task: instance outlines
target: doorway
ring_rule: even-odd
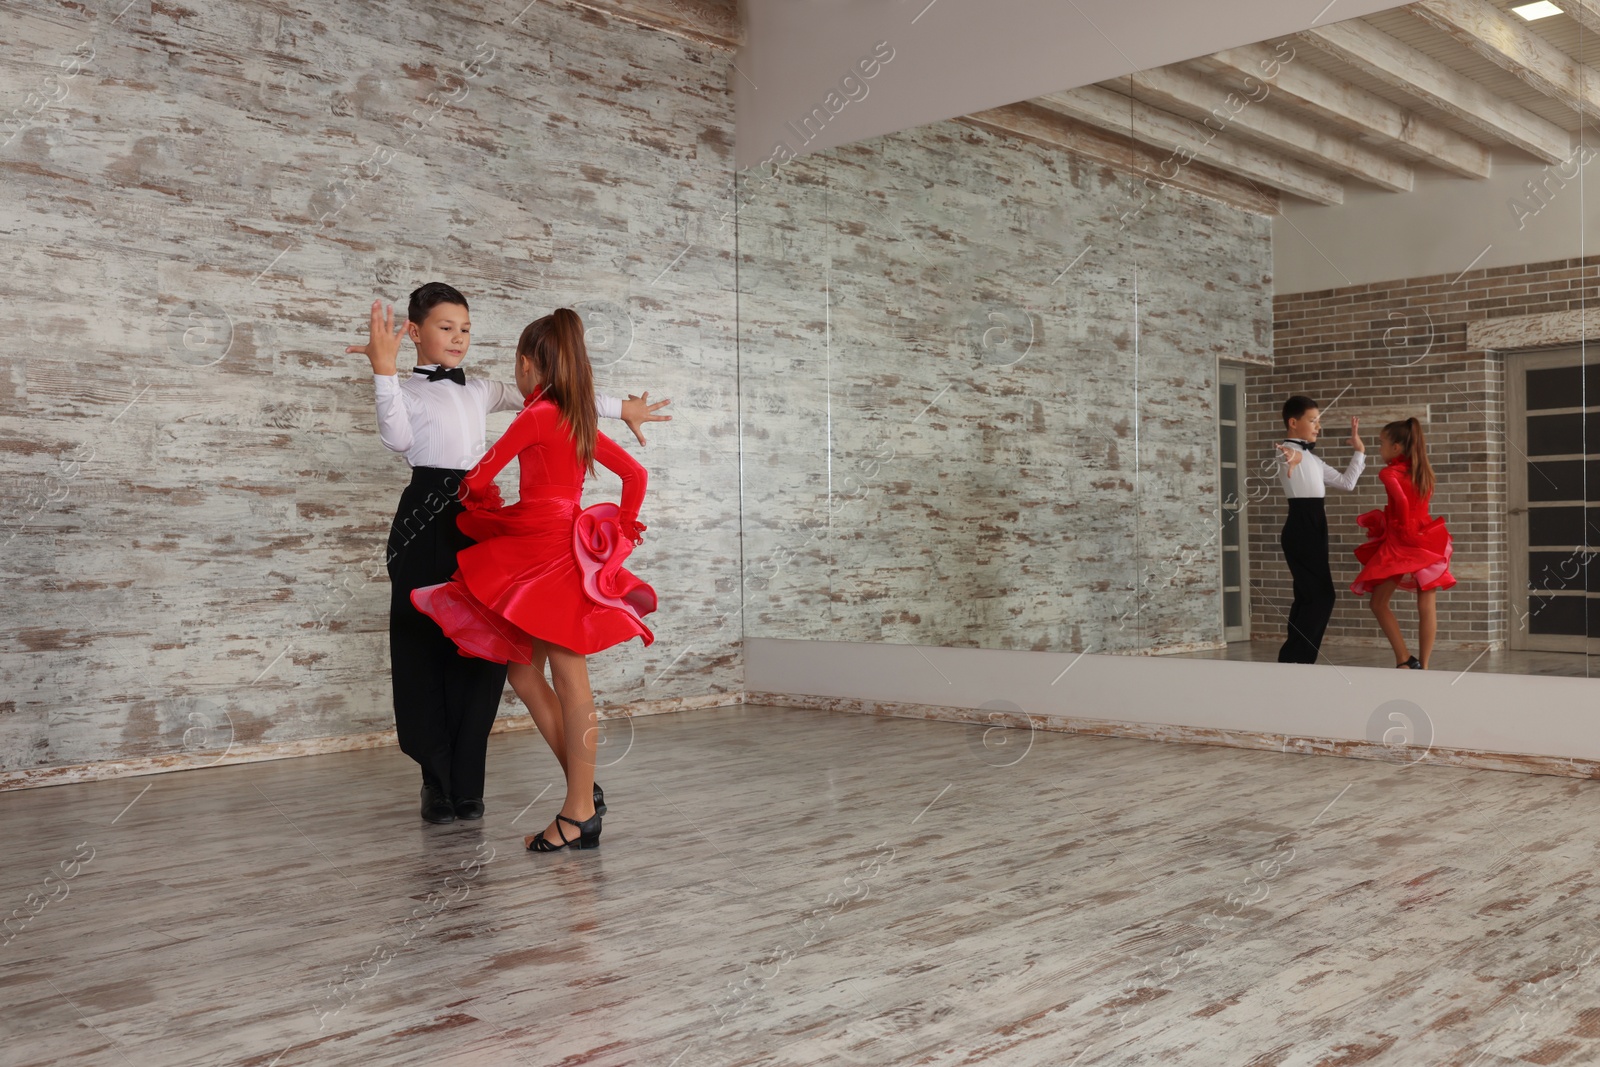
[[[1600,488],[1600,404],[1587,388],[1582,348],[1507,356],[1508,494],[1507,535],[1511,597],[1510,648],[1534,651],[1600,653],[1600,535],[1600,506],[1586,503]]]
[[[1245,466],[1245,369],[1243,365],[1219,363],[1217,404],[1219,435],[1219,479],[1221,503],[1218,512],[1221,553],[1221,580],[1224,641],[1246,641],[1250,639],[1250,617],[1247,585],[1244,577],[1247,573],[1247,541],[1244,528],[1244,501],[1241,491]]]

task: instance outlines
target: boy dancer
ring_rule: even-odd
[[[487,742],[506,682],[506,666],[462,655],[431,619],[416,610],[409,597],[412,589],[451,580],[458,551],[471,543],[458,529],[456,519],[463,509],[457,497],[464,477],[486,450],[486,417],[489,412],[522,409],[524,396],[513,385],[466,377],[460,367],[469,343],[470,325],[466,297],[445,283],[431,282],[411,293],[407,319],[395,327],[392,309],[373,302],[368,345],[346,348],[367,355],[372,367],[381,440],[388,449],[405,454],[413,479],[403,492],[388,541],[388,569],[391,579],[390,645],[397,735],[402,750],[422,767],[421,817],[434,824],[482,817]],[[648,394],[623,402],[596,394],[597,414],[626,421],[642,445],[641,423],[670,419],[653,413],[668,402],[648,403]],[[417,348],[418,366],[403,383],[396,374],[401,335],[408,336]]]
[[[1293,601],[1288,618],[1289,633],[1277,656],[1280,663],[1315,663],[1336,600],[1329,559],[1329,539],[1324,500],[1328,485],[1352,492],[1365,464],[1365,449],[1358,432],[1358,419],[1352,417],[1350,443],[1355,452],[1343,474],[1323,462],[1313,451],[1320,432],[1320,414],[1315,400],[1298,394],[1287,399],[1281,411],[1288,437],[1275,446],[1285,462],[1279,473],[1289,502],[1288,515],[1279,541],[1293,578]]]

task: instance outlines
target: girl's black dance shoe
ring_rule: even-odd
[[[527,844],[528,851],[543,852],[555,852],[564,848],[579,849],[591,849],[598,846],[601,830],[602,820],[598,811],[594,816],[581,822],[569,818],[563,814],[557,813],[557,828],[562,837],[561,844],[552,844],[545,837],[542,831]],[[565,823],[578,829],[578,837],[570,839],[565,837],[566,832],[560,823]]]
[[[1410,656],[1407,661],[1396,665],[1398,669],[1423,669],[1422,665],[1416,656]]]

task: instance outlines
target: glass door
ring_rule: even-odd
[[[1245,368],[1241,365],[1219,364],[1217,405],[1219,433],[1219,475],[1221,503],[1219,511],[1222,571],[1221,579],[1224,639],[1230,642],[1250,640],[1248,589],[1245,583],[1247,543],[1244,533],[1244,501],[1240,492],[1244,468],[1244,424]]]
[[[1586,505],[1600,481],[1600,404],[1586,403],[1582,349],[1507,356],[1508,425],[1512,450],[1508,458],[1508,536],[1513,613],[1509,632],[1512,649],[1573,653],[1600,653],[1600,608],[1600,574],[1595,547],[1600,526],[1600,507]]]

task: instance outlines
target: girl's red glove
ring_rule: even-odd
[[[642,534],[649,528],[635,520],[629,520],[620,524],[622,534],[635,546],[641,545],[644,539]]]

